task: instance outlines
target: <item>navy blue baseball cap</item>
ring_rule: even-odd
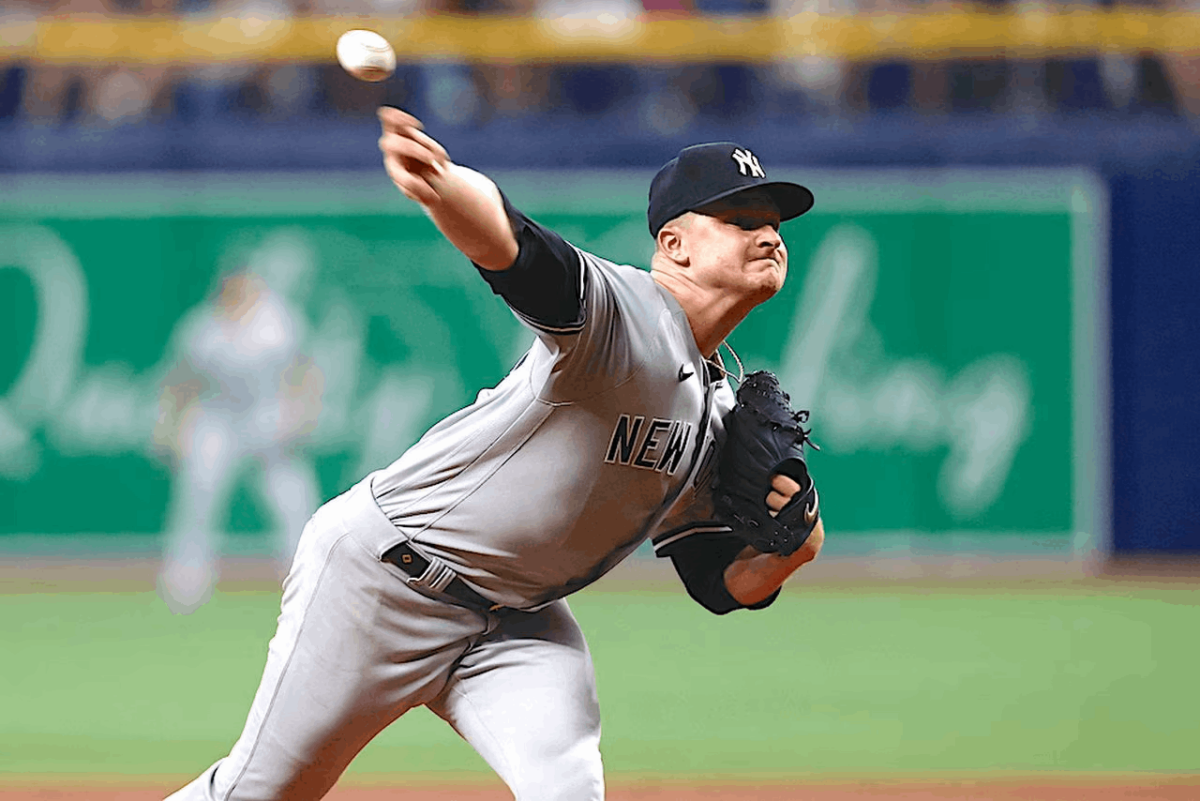
[[[662,167],[652,181],[649,192],[648,221],[651,234],[655,237],[667,222],[684,213],[749,189],[761,188],[767,191],[780,210],[781,221],[790,220],[803,214],[812,208],[814,201],[813,193],[805,187],[790,182],[769,181],[757,157],[749,150],[731,142],[716,142],[689,146]]]

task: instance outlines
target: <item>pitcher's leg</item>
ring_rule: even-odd
[[[560,601],[534,614],[508,614],[464,655],[446,688],[430,708],[445,719],[476,749],[509,786],[519,801],[600,801],[604,796],[603,771],[599,749],[600,721],[592,662],[585,640],[565,601]]]
[[[293,568],[286,581],[278,631],[270,643],[266,667],[243,732],[230,754],[172,797],[171,801],[310,801],[324,797],[353,758],[372,737],[412,706],[425,703],[441,691],[455,662],[470,641],[486,627],[481,615],[431,599],[412,590],[345,532],[336,516],[323,509],[316,514],[302,537]]]

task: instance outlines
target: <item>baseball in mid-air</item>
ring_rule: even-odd
[[[336,56],[342,67],[351,75],[361,80],[372,82],[382,81],[387,78],[394,72],[396,65],[396,55],[391,45],[379,34],[370,30],[357,29],[344,32],[339,38],[336,45]]]

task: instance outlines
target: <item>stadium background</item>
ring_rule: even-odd
[[[279,600],[266,564],[272,521],[244,464],[228,507],[225,580],[213,601],[189,617],[171,616],[152,589],[173,475],[152,434],[182,315],[210,297],[219,276],[271,241],[309,253],[312,282],[300,305],[328,380],[318,425],[304,446],[327,498],[504,373],[525,340],[508,315],[389,186],[378,168],[373,108],[386,101],[418,113],[455,158],[494,175],[522,206],[603,254],[645,265],[644,191],[652,170],[689,142],[729,138],[758,151],[770,174],[812,184],[823,205],[790,235],[794,272],[786,293],[760,312],[732,343],[751,365],[781,368],[826,424],[819,461],[831,533],[826,553],[768,614],[712,618],[690,602],[647,554],[574,602],[596,655],[614,794],[711,792],[720,797],[817,797],[820,792],[897,797],[1095,797],[1105,789],[1153,799],[1195,797],[1200,704],[1191,675],[1197,657],[1194,555],[1200,550],[1200,468],[1196,468],[1200,275],[1200,19],[1185,5],[718,2],[596,3],[68,2],[0,5],[0,598],[0,709],[0,791],[148,797],[203,768],[233,742],[258,677]],[[354,765],[343,790],[503,795],[477,758],[437,721],[414,715],[379,738]],[[385,85],[355,84],[331,62],[332,42],[349,27],[378,28],[397,44],[403,64]],[[837,335],[824,345],[804,323],[837,307]]]

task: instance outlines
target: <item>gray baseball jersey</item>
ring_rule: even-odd
[[[399,529],[394,539],[377,543],[380,554],[404,538],[442,560],[484,595],[502,604],[530,609],[571,593],[597,579],[653,534],[712,516],[707,480],[721,431],[721,419],[734,402],[729,385],[699,353],[686,316],[676,300],[646,272],[577,250],[584,316],[572,325],[551,327],[518,314],[539,335],[532,348],[499,385],[481,393],[475,403],[440,422],[396,462],[376,475],[372,484],[380,507]]]

